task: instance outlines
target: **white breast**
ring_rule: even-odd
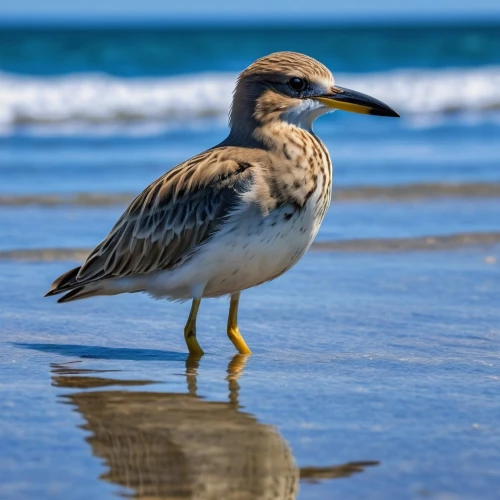
[[[159,273],[148,285],[147,290],[152,296],[176,299],[187,299],[203,290],[203,297],[215,297],[232,293],[252,287],[278,277],[293,266],[302,256],[309,247],[317,234],[324,215],[324,210],[317,210],[322,185],[318,185],[317,190],[302,209],[288,205],[275,209],[264,217],[255,206],[242,208],[232,215],[221,231],[215,234],[213,238],[200,248],[190,260],[173,270]]]

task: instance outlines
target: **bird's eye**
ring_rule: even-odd
[[[299,92],[305,89],[307,84],[305,80],[301,78],[297,77],[294,77],[289,80],[288,84],[291,89],[295,91]]]

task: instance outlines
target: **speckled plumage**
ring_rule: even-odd
[[[55,283],[57,291],[72,290],[68,298],[75,299],[88,294],[94,295],[143,290],[156,297],[165,296],[172,299],[188,299],[192,297],[192,286],[204,286],[203,296],[218,296],[228,294],[275,278],[290,268],[309,247],[327,210],[331,195],[331,163],[326,148],[312,132],[277,118],[269,121],[270,115],[288,107],[289,96],[273,99],[270,90],[265,88],[255,99],[255,118],[258,124],[249,138],[252,147],[245,147],[234,137],[248,124],[232,112],[232,134],[223,143],[180,164],[147,187],[131,204],[108,235],[93,251],[71,279]],[[209,266],[207,251],[213,251],[215,258],[224,265],[224,254],[217,250],[217,240],[227,234],[263,240],[253,255],[245,252],[251,246],[246,241],[241,244],[241,263],[236,263],[224,273],[229,275],[218,279],[205,272],[201,283],[196,271],[188,282],[182,283],[182,266],[192,267],[201,258]],[[331,77],[329,71],[311,58],[291,53],[282,53],[260,59],[244,71],[238,80],[240,87],[264,72],[289,70],[286,79],[297,72],[293,66],[300,62],[301,75],[310,71],[322,78]],[[283,259],[274,259],[277,269],[271,269],[261,260],[268,260],[274,243],[268,239],[273,233],[276,239],[286,239],[285,246],[294,245],[293,251]],[[241,287],[231,277],[244,272],[244,258],[250,263],[256,259],[257,265],[249,270],[253,277],[245,276]],[[235,250],[230,242],[226,252]],[[259,274],[259,268],[265,268],[265,274]]]
[[[343,90],[336,87],[330,71],[312,58],[297,53],[281,52],[259,59],[241,73],[236,86],[230,117],[230,134],[222,143],[182,163],[151,184],[133,201],[108,235],[91,253],[83,265],[61,276],[53,283],[48,295],[68,292],[58,301],[62,302],[93,296],[142,291],[154,297],[175,300],[197,299],[229,294],[238,297],[240,291],[276,278],[292,267],[312,244],[330,203],[332,186],[332,167],[326,148],[312,130],[312,122],[331,109],[315,96],[336,95]],[[289,83],[296,76],[308,82],[304,92],[295,91]]]

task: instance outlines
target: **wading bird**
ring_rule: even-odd
[[[144,292],[154,297],[172,300],[192,300],[192,306],[184,331],[186,343],[190,353],[199,356],[204,354],[196,339],[196,319],[202,298],[230,296],[227,334],[241,355],[251,353],[238,329],[237,316],[240,292],[277,278],[299,261],[314,239],[331,201],[332,168],[328,151],[312,129],[314,120],[325,113],[337,109],[375,115],[395,117],[400,116],[385,104],[371,97],[336,85],[330,71],[318,61],[298,53],[278,52],[259,59],[242,72],[237,81],[230,116],[230,133],[223,142],[175,167],[150,185],[132,202],[104,240],[92,251],[84,263],[57,278],[46,295],[65,293],[58,303],[102,295],[113,295],[128,292]]]

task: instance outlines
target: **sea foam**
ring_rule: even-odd
[[[193,120],[205,117],[227,117],[236,75],[231,73],[206,73],[160,78],[119,78],[101,74],[75,74],[58,77],[35,77],[0,73],[0,126],[8,128],[23,124],[68,124],[72,123],[105,124],[152,121],[160,121],[173,124],[180,121]],[[400,70],[380,73],[358,74],[338,74],[335,79],[339,85],[355,89],[370,94],[387,103],[404,116],[445,114],[453,112],[482,112],[500,108],[500,65],[474,68],[428,70]]]

